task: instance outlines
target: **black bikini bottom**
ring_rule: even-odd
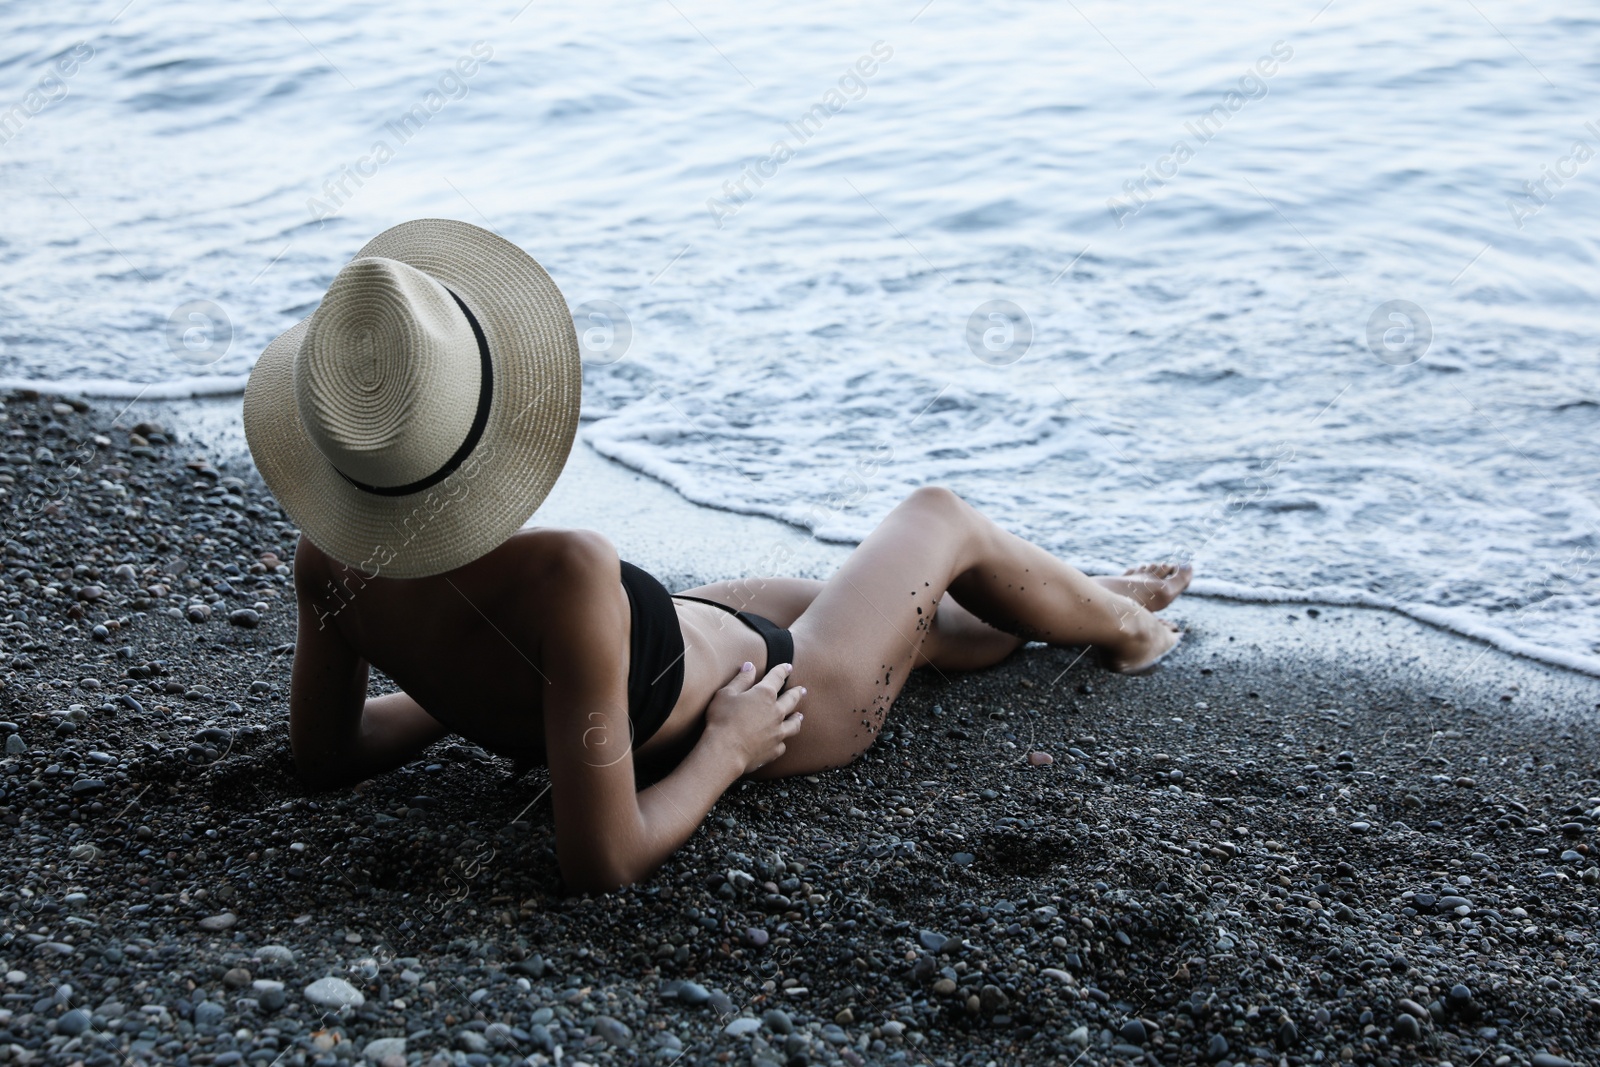
[[[621,561],[621,580],[629,599],[632,634],[629,653],[628,702],[635,750],[646,742],[668,718],[681,693],[684,673],[684,643],[673,600],[678,599],[710,604],[733,615],[763,638],[768,659],[760,674],[781,663],[793,663],[794,645],[792,634],[766,618],[699,597],[669,595],[659,581],[638,566]]]
[[[765,644],[766,654],[766,665],[758,669],[758,678],[779,664],[794,662],[794,643],[792,633],[762,616],[733,608],[713,600],[679,594],[673,598],[712,605],[732,614],[760,636]]]

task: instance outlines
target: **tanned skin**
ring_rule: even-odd
[[[685,644],[683,688],[667,722],[641,746],[631,744],[627,691],[631,620],[616,550],[602,535],[580,530],[526,529],[472,563],[423,580],[367,577],[300,539],[295,562],[299,625],[291,689],[290,733],[297,770],[312,789],[349,786],[403,765],[452,732],[497,752],[537,759],[549,765],[559,864],[569,890],[606,891],[646,878],[691,835],[726,789],[742,777],[777,778],[844,766],[870,747],[911,669],[970,670],[997,664],[1027,640],[1097,648],[1106,667],[1127,673],[1147,669],[1178,643],[1177,628],[1153,615],[1180,594],[1192,578],[1190,568],[1149,564],[1119,577],[1091,578],[998,527],[948,490],[925,487],[898,505],[827,582],[783,577],[722,582],[686,592],[767,617],[795,635],[795,664],[766,664],[761,637],[715,606],[675,601]],[[368,698],[369,665],[387,674],[404,692]]]

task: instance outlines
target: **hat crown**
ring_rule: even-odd
[[[431,476],[445,465],[468,436],[478,405],[483,373],[478,344],[471,324],[451,293],[429,274],[397,260],[370,256],[354,260],[338,272],[310,323],[295,360],[294,383],[300,418],[314,445],[337,470],[354,481],[377,487],[405,486]]]

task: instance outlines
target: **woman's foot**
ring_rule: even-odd
[[[1176,625],[1146,612],[1127,620],[1131,635],[1124,645],[1115,649],[1107,648],[1101,650],[1100,663],[1106,669],[1118,673],[1132,675],[1144,674],[1154,669],[1160,661],[1180,643],[1183,633]]]
[[[1188,587],[1193,577],[1193,566],[1188,564],[1180,565],[1168,563],[1148,563],[1127,570],[1123,576],[1095,577],[1095,581],[1112,591],[1131,598],[1151,612],[1158,611],[1170,604]]]

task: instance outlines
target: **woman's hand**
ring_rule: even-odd
[[[746,662],[730,683],[715,694],[707,710],[706,731],[732,748],[743,769],[741,774],[748,774],[782,756],[786,749],[786,741],[800,730],[803,715],[795,709],[806,691],[804,687],[796,687],[780,694],[779,690],[792,671],[791,663],[774,666],[758,683],[753,664]]]

